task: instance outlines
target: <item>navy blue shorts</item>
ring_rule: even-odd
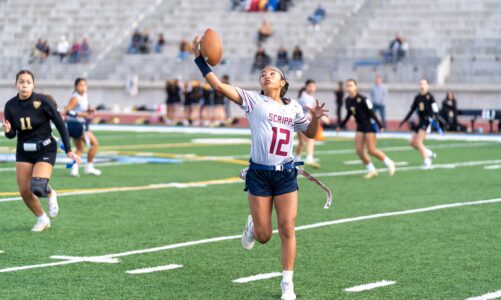
[[[75,121],[67,121],[67,126],[70,137],[77,139],[81,137],[84,133],[86,131],[88,131],[88,124]]]
[[[282,171],[252,170],[250,168],[246,176],[245,188],[244,190],[255,196],[275,196],[293,192],[298,190],[297,179],[297,169],[295,168]]]

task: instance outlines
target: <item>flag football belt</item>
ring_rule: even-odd
[[[305,163],[303,162],[296,162],[292,161],[288,163],[280,165],[276,165],[272,166],[257,164],[251,161],[250,162],[249,169],[253,170],[274,171],[280,171],[289,170],[294,168],[297,166],[302,165]]]
[[[39,141],[33,142],[26,142],[22,143],[23,147],[23,150],[27,152],[34,152],[42,150],[45,147],[51,144],[52,143],[51,138],[47,138],[47,139]]]

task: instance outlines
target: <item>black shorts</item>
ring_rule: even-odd
[[[167,105],[170,104],[179,104],[181,101],[182,100],[178,97],[168,97],[166,101]]]
[[[281,171],[253,170],[249,169],[246,176],[245,187],[244,191],[247,191],[251,194],[257,196],[275,196],[293,192],[298,190],[297,179],[297,168],[293,168]]]
[[[368,133],[377,133],[377,132],[373,125],[369,123],[366,123],[362,124],[357,124],[357,128],[356,130],[357,132]]]
[[[223,95],[217,95],[217,93],[214,97],[214,104],[217,105],[224,105],[224,100],[225,100]]]
[[[413,131],[417,133],[418,132],[421,130],[426,131],[424,132],[430,133],[431,129],[431,123],[429,122],[420,122],[418,123],[411,123],[410,126]]]
[[[16,162],[25,162],[33,164],[40,162],[45,162],[50,164],[53,166],[55,165],[57,153],[57,144],[55,140],[51,138],[51,143],[45,147],[44,147],[39,151],[30,152],[26,151],[22,148],[22,144],[17,146],[16,157]]]

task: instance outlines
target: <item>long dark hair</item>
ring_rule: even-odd
[[[26,69],[22,69],[24,70],[20,70],[16,75],[16,84],[20,76],[24,74],[29,74],[32,78],[34,84],[35,81],[34,76],[32,72]]]
[[[84,81],[86,82],[87,80],[85,78],[80,77],[76,78],[74,85],[75,89],[76,89],[76,88],[80,82]]]
[[[303,92],[306,91],[306,88],[309,84],[316,83],[315,80],[311,79],[307,79],[303,87],[299,90],[298,94],[298,98],[300,98]]]

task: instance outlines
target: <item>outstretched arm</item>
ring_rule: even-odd
[[[416,99],[415,99],[412,105],[410,110],[404,119],[400,122],[399,127],[399,128],[402,127],[403,124],[408,121],[408,120],[411,116],[412,114],[415,110],[417,108]]]
[[[243,101],[234,86],[228,84],[222,83],[216,75],[211,69],[203,57],[200,53],[200,48],[201,38],[198,36],[196,36],[193,41],[192,48],[193,48],[193,52],[196,58],[195,62],[202,73],[202,74],[207,81],[214,90],[222,94],[230,100],[238,105],[242,105]]]

